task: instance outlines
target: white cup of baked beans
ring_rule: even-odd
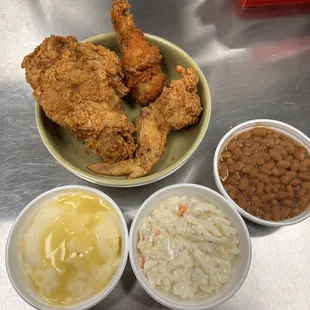
[[[273,120],[263,119],[258,119],[242,123],[233,128],[223,137],[218,145],[214,156],[213,167],[216,184],[219,190],[237,209],[241,215],[250,220],[262,225],[276,227],[295,224],[304,220],[310,215],[310,139],[299,130],[285,123]]]

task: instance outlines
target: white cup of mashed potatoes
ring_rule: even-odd
[[[6,249],[6,266],[8,275],[13,286],[19,295],[29,304],[38,309],[65,309],[76,310],[89,309],[104,299],[113,289],[121,278],[127,261],[128,251],[128,232],[126,223],[121,211],[115,202],[108,196],[98,190],[85,186],[77,186],[72,185],[55,188],[42,194],[29,203],[18,216],[9,233]],[[66,294],[62,294],[65,289]]]

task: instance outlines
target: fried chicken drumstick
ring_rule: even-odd
[[[125,72],[126,87],[130,88],[133,99],[142,105],[147,105],[155,100],[161,93],[164,86],[165,75],[161,71],[160,63],[162,58],[158,47],[149,43],[142,32],[136,28],[133,18],[129,11],[130,6],[127,0],[120,0],[112,3],[112,9],[110,12],[111,20],[116,34],[116,38],[121,49],[123,57],[123,65]]]
[[[162,94],[154,103],[147,107],[142,108],[139,116],[136,122],[136,127],[138,147],[134,158],[129,160],[112,163],[100,162],[92,164],[88,168],[97,173],[116,176],[123,175],[129,175],[129,178],[136,178],[148,174],[162,156],[169,132],[173,130],[178,130],[187,126],[197,123],[202,112],[202,106],[197,91],[198,78],[193,68],[185,69],[178,65],[177,72],[183,77],[179,80],[172,80],[169,88],[164,88]]]
[[[79,43],[74,36],[62,37],[56,35],[45,39],[42,44],[35,49],[33,53],[25,57],[21,67],[26,69],[26,80],[32,86],[34,97],[41,106],[48,118],[68,130],[75,138],[84,142],[86,146],[109,162],[117,162],[131,157],[136,147],[133,136],[134,126],[127,118],[120,99],[129,91],[122,81],[123,74],[120,61],[115,53],[101,46],[96,46],[90,43]]]

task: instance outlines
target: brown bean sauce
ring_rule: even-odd
[[[289,137],[266,127],[258,126],[250,130],[241,133],[229,141],[220,155],[219,166],[219,172],[222,184],[229,195],[242,209],[257,217],[267,220],[278,221],[299,215],[310,206],[310,154],[305,148]]]

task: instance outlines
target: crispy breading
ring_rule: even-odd
[[[171,81],[170,87],[164,88],[162,93],[156,101],[148,107],[142,108],[136,123],[137,141],[138,145],[136,153],[134,158],[127,161],[122,161],[112,164],[103,162],[95,163],[87,167],[91,170],[97,173],[116,176],[121,175],[129,175],[129,178],[135,178],[143,176],[149,173],[163,154],[169,132],[173,130],[178,130],[187,126],[197,123],[202,112],[202,107],[200,99],[197,92],[198,77],[193,68],[184,69],[178,65],[177,71],[181,76],[180,80]]]
[[[116,34],[116,38],[122,51],[123,59],[123,66],[125,71],[126,85],[131,91],[132,96],[136,101],[142,105],[147,105],[155,100],[161,93],[164,86],[165,75],[162,73],[160,65],[162,57],[157,46],[150,44],[145,37],[142,31],[136,28],[133,18],[129,11],[130,6],[127,0],[113,2],[110,14],[112,23]]]
[[[121,98],[129,91],[122,81],[123,75],[120,61],[115,53],[101,46],[96,46],[90,43],[79,43],[74,36],[63,37],[57,36],[47,38],[29,55],[25,57],[21,67],[26,69],[26,79],[33,89],[35,98],[49,118],[66,129],[93,151],[104,158],[108,162],[115,162],[130,158],[134,152],[136,147],[133,135],[135,126],[128,120],[122,105]]]

